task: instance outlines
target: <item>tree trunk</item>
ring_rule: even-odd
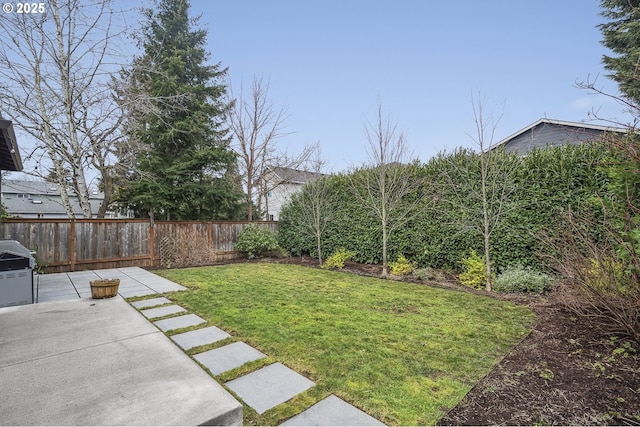
[[[248,176],[247,179],[247,213],[247,220],[252,222],[253,218],[253,199],[252,201],[253,193],[253,182],[251,176]]]
[[[486,153],[482,152],[480,154],[481,170],[481,183],[483,219],[483,236],[484,252],[486,271],[486,291],[492,292],[491,273],[490,246],[490,223],[488,202],[487,195],[487,178],[488,172],[487,170],[488,166],[486,160]]]
[[[77,197],[85,218],[91,218],[92,214],[88,190],[80,156],[83,151],[79,143],[72,97],[73,99],[69,69],[69,57],[65,53],[63,29],[57,0],[52,0],[58,47],[57,65],[60,71],[61,83],[62,89],[64,93],[64,105],[70,140],[69,143],[72,148],[73,155],[69,162],[72,169],[72,178],[77,191]]]
[[[104,197],[97,214],[97,218],[105,218],[106,212],[111,202],[113,191],[113,178],[108,174],[103,174]]]

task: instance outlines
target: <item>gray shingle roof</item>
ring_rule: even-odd
[[[3,180],[1,188],[2,192],[2,202],[10,215],[21,216],[62,217],[67,217],[66,212],[62,204],[58,185],[42,181],[12,180]],[[89,195],[93,213],[97,212],[103,199],[103,193],[93,193]],[[78,217],[82,217],[82,210],[74,193],[70,191],[69,195],[73,211]]]
[[[277,167],[273,167],[271,170],[284,182],[288,182],[292,183],[303,184],[325,176],[325,174],[317,173],[301,170],[291,168]]]

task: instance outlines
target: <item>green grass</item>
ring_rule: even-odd
[[[433,424],[451,408],[516,344],[529,332],[534,315],[527,308],[473,294],[296,266],[273,264],[234,264],[230,265],[163,271],[158,274],[189,287],[191,291],[171,294],[170,298],[233,335],[316,382],[316,386],[289,402],[272,409],[260,416],[245,408],[245,424],[277,424],[333,393],[389,425],[413,425]],[[240,369],[218,378],[222,383],[245,373]]]

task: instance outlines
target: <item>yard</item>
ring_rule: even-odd
[[[260,263],[251,263],[162,271],[160,275],[189,287],[192,291],[172,294],[171,298],[186,308],[267,354],[268,358],[222,375],[218,380],[227,381],[272,362],[279,361],[316,382],[316,386],[288,402],[260,415],[245,407],[245,424],[276,425],[332,393],[360,408],[387,424],[416,425],[433,424],[458,403],[473,386],[490,372],[493,366],[530,332],[534,314],[526,307],[474,294],[291,265]]]

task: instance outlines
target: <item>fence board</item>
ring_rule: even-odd
[[[39,266],[48,272],[59,272],[79,270],[133,266],[150,267],[159,267],[161,262],[160,249],[162,242],[171,242],[173,249],[210,256],[188,257],[189,261],[202,262],[207,259],[212,261],[237,257],[234,246],[239,233],[249,222],[155,222],[153,231],[149,221],[130,219],[124,220],[78,219],[73,222],[68,219],[7,219],[0,222],[0,238],[17,240],[25,246],[37,252],[36,256]],[[258,226],[277,231],[277,222],[258,222]]]

